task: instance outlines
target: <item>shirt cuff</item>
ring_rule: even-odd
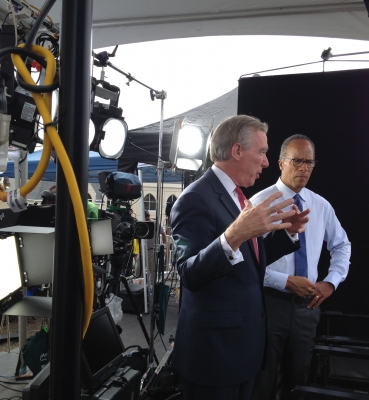
[[[224,234],[223,233],[220,237],[220,239],[221,245],[225,254],[231,265],[234,265],[238,263],[244,261],[243,256],[239,249],[235,251],[230,247],[226,239]]]
[[[342,276],[340,274],[333,271],[330,271],[327,276],[323,281],[328,282],[332,284],[336,290],[339,284],[340,284],[342,280]]]
[[[282,272],[271,270],[271,269],[267,267],[265,273],[264,286],[270,287],[276,289],[280,291],[284,291],[286,288],[286,286],[288,278],[288,274]]]
[[[285,230],[285,231],[291,240],[291,241],[295,243],[295,242],[299,240],[299,235],[298,233],[292,234],[292,235],[287,232],[287,230]]]

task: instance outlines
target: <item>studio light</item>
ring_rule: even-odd
[[[128,127],[122,115],[122,109],[106,104],[102,104],[95,101],[91,115],[92,126],[90,122],[90,150],[98,152],[103,158],[112,159],[116,159],[120,157],[124,150],[127,137]]]
[[[198,171],[205,163],[209,145],[210,134],[212,129],[212,124],[210,120],[197,120],[186,118],[175,123],[169,157],[172,165],[182,170],[187,170]]]
[[[98,80],[92,77],[91,108],[91,118],[89,132],[90,151],[99,152],[101,157],[109,159],[116,159],[120,157],[124,150],[128,129],[128,127],[122,115],[123,111],[118,105],[120,92],[120,88],[103,80]],[[95,96],[109,101],[109,103],[103,103],[95,100]]]

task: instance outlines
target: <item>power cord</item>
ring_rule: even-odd
[[[51,91],[56,74],[56,60],[50,51],[38,45],[32,45],[31,49],[32,53],[32,58],[43,58],[42,62],[45,66],[46,59],[45,82],[45,87],[49,90],[42,94],[35,90],[36,85],[22,58],[17,54],[12,54],[12,60],[17,69],[19,75],[23,77],[24,82],[32,88],[31,92],[37,107],[43,119],[45,129],[44,146],[40,161],[33,175],[30,179],[20,190],[20,196],[24,197],[31,192],[42,178],[47,168],[51,153],[52,147],[54,147],[63,170],[71,197],[72,206],[73,205],[80,245],[84,283],[84,305],[82,338],[84,337],[88,327],[92,310],[93,310],[94,289],[90,243],[84,209],[79,189],[74,172],[67,153],[51,118]],[[0,192],[0,200],[7,201],[7,192]],[[20,45],[19,48],[23,49],[24,45]]]

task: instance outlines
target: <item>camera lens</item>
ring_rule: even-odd
[[[137,222],[136,224],[136,228],[135,235],[139,238],[144,238],[148,235],[149,231],[149,229],[148,225],[144,222]]]

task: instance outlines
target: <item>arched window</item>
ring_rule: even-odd
[[[177,199],[177,197],[173,194],[169,196],[167,200],[167,204],[173,204]]]
[[[156,211],[156,201],[155,197],[151,194],[149,193],[144,197],[144,201],[145,209],[149,211]]]
[[[173,194],[169,196],[167,200],[165,212],[166,217],[169,218],[172,207],[174,203],[177,199],[177,197]]]

